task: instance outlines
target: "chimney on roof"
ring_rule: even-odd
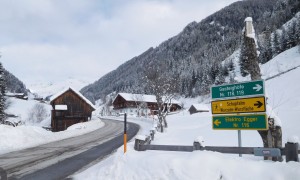
[[[253,34],[251,33],[255,33],[253,31],[252,17],[247,17],[245,20],[245,25],[246,23],[245,28],[245,35],[247,36]]]

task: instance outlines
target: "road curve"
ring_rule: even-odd
[[[50,179],[63,179],[74,173],[97,159],[102,158],[112,153],[112,152],[123,144],[123,133],[124,125],[122,121],[102,120],[106,125],[100,129],[94,131],[87,134],[58,141],[27,149],[0,155],[0,168],[4,169],[9,179],[41,179],[45,180]],[[139,129],[139,125],[132,123],[128,123],[127,132],[128,140],[135,136]]]

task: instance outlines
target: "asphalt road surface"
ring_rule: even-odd
[[[102,120],[106,125],[100,129],[94,131],[87,134],[54,142],[23,150],[0,155],[0,174],[4,170],[8,177],[8,179],[26,179],[30,180],[39,179],[43,180],[52,179],[64,179],[85,167],[88,166],[94,162],[102,159],[112,153],[112,152],[123,144],[123,139],[124,123],[119,121],[106,120]],[[138,124],[128,123],[127,130],[127,137],[130,139],[135,136],[139,129]],[[1,177],[1,180],[6,178]]]

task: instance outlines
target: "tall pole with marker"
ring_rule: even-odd
[[[127,149],[127,115],[125,112],[124,117],[124,153],[126,153]]]

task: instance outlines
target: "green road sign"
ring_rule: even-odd
[[[211,87],[211,91],[212,99],[219,99],[237,97],[241,97],[259,95],[264,95],[265,88],[264,87],[264,82],[263,80],[259,80],[257,81],[253,81],[235,84],[223,85],[217,86],[213,86]]]
[[[266,117],[266,114],[253,114],[249,115],[238,115],[218,116],[213,116],[212,121],[212,125],[214,130],[264,130],[268,129],[268,125]]]

